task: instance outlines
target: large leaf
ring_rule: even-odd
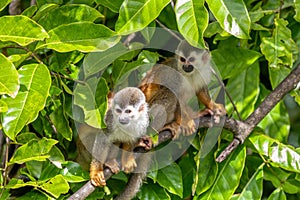
[[[120,36],[116,35],[116,33],[105,26],[100,24],[96,24],[89,22],[77,22],[69,24],[62,25],[49,31],[50,38],[44,43],[39,43],[38,48],[48,48],[53,49],[60,52],[67,52],[77,50],[84,52],[102,51],[107,49],[113,46],[120,40]]]
[[[223,79],[227,79],[238,75],[248,67],[254,64],[257,59],[261,56],[258,52],[252,50],[239,48],[235,47],[229,46],[231,44],[228,44],[221,47],[223,48],[219,48],[211,52],[213,61],[219,70]]]
[[[240,179],[244,168],[246,155],[246,149],[243,145],[243,147],[238,148],[223,162],[219,165],[219,171],[216,179],[212,186],[203,194],[198,198],[200,199],[211,199],[226,200],[230,198],[239,184]]]
[[[242,200],[257,199],[261,199],[262,194],[263,190],[263,168],[264,164],[262,164],[255,172],[249,180],[243,189],[241,193],[234,197],[230,199],[232,200]]]
[[[157,180],[157,181],[160,185],[166,189],[171,193],[175,194],[181,197],[182,198],[183,191],[182,178],[182,173],[180,168],[177,164],[173,163],[172,164],[158,171]]]
[[[264,54],[269,63],[270,67],[277,67],[281,66],[292,67],[294,62],[297,58],[298,50],[298,48],[291,35],[291,30],[287,27],[288,23],[286,20],[282,19],[275,19],[275,28],[271,37],[264,37],[263,36],[261,45],[260,45],[262,53]]]
[[[43,138],[40,140],[34,139],[23,145],[17,149],[14,155],[9,162],[9,164],[13,164],[15,163],[22,164],[22,163],[34,160],[39,161],[44,161],[51,156],[47,153],[49,153],[51,149],[58,141],[51,139]]]
[[[47,182],[42,185],[41,184],[41,189],[42,189],[53,196],[53,197],[57,198],[62,194],[64,194],[68,192],[70,187],[69,186],[68,182],[64,179],[63,175],[59,174],[58,175],[54,177]]]
[[[39,24],[41,24],[46,30],[50,30],[54,28],[60,26],[58,25],[73,23],[73,22],[88,21],[92,22],[99,18],[104,16],[95,9],[86,5],[81,4],[79,5],[66,5],[52,10],[47,14],[39,20]]]
[[[74,104],[78,106],[83,110],[84,114],[84,120],[87,124],[96,128],[101,128],[105,127],[104,118],[105,113],[107,108],[107,101],[108,87],[105,80],[101,78],[99,81],[96,77],[94,77],[87,80],[86,84],[79,84],[75,87],[74,94]]]
[[[272,165],[277,166],[275,167],[280,167],[286,170],[298,173],[300,172],[300,154],[291,146],[285,145],[270,137],[264,134],[253,134],[249,137],[249,141],[254,145],[256,151],[260,154],[267,157]]]
[[[36,23],[36,22],[25,16],[19,15],[15,16],[6,16],[0,17],[0,40],[3,41],[12,41],[17,43],[22,46],[25,46],[35,41],[38,41],[43,40],[48,37],[49,37],[47,33],[43,28],[43,27]]]
[[[255,108],[255,104],[259,94],[260,89],[259,84],[260,80],[259,79],[259,66],[258,62],[255,62],[254,64],[243,71],[237,76],[229,79],[228,83],[227,83],[226,87],[234,102],[237,109],[241,115],[242,119],[246,119],[247,116],[253,112],[254,108]],[[232,113],[234,111],[232,105],[230,101],[226,101],[229,103],[226,106],[228,113]]]
[[[7,94],[12,97],[14,98],[16,96],[20,86],[19,85],[18,73],[14,66],[4,55],[0,53],[0,72],[1,70],[0,79],[0,95],[3,94]]]
[[[271,67],[273,68],[269,68],[269,75],[271,84],[273,89],[279,85],[283,80],[283,79],[287,77],[291,71],[291,69],[286,67],[280,66],[276,67],[278,68]]]
[[[84,60],[83,65],[84,69],[84,73],[85,77],[88,77],[89,76],[97,73],[104,69],[119,57],[127,52],[128,50],[125,46],[120,43],[118,43],[118,44],[102,52],[94,52],[87,55]]]
[[[278,188],[274,190],[269,197],[268,200],[286,200],[286,196],[283,190],[281,189],[283,188]]]
[[[24,66],[18,70],[19,74],[19,78],[21,86],[19,91],[17,95],[14,99],[8,97],[3,99],[8,106],[8,111],[5,113],[3,113],[3,127],[4,131],[8,137],[14,140],[15,136],[21,131],[23,127],[36,119],[38,115],[38,112],[44,108],[46,100],[48,96],[51,82],[50,74],[46,66],[42,64],[30,64]]]
[[[237,0],[233,1],[229,0],[206,0],[207,3],[210,9],[222,28],[226,31],[235,36],[239,38],[247,39],[249,38],[250,24],[251,26],[250,19],[246,6],[242,0]]]
[[[155,19],[156,19],[165,6],[171,1],[169,0],[125,0],[120,8],[119,17],[117,21],[115,26],[115,30],[119,33],[123,35],[126,35],[140,30],[144,28],[149,24]]]
[[[3,0],[1,1],[0,2],[0,11],[1,11],[13,0]]]
[[[159,200],[163,199],[165,200],[169,200],[171,199],[167,192],[161,187],[160,188],[157,184],[153,184],[153,183],[151,184],[143,185],[140,192],[136,195],[140,198],[139,199],[155,200]]]
[[[189,43],[195,46],[205,47],[205,44],[203,39],[203,35],[205,30],[208,25],[208,13],[204,5],[204,0],[183,0],[181,1],[177,1],[175,8],[175,12],[179,31]]]

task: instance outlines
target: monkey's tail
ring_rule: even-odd
[[[134,173],[129,180],[125,188],[114,200],[130,200],[134,198],[142,185],[143,179],[146,177],[148,168],[149,168],[151,160],[151,156],[144,154],[138,159],[138,163],[137,168],[139,173]]]

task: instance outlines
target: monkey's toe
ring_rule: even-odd
[[[152,149],[153,144],[152,139],[148,136],[142,136],[139,140],[136,146],[137,147],[142,147],[146,150],[148,150]]]
[[[134,159],[132,159],[128,160],[122,167],[122,170],[126,173],[130,173],[135,169],[137,165]]]

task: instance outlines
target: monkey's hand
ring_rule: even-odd
[[[103,171],[103,167],[101,163],[93,160],[91,164],[90,171],[90,176],[91,182],[94,186],[98,187],[96,186],[105,186],[106,184],[105,176],[104,175]]]
[[[131,152],[125,151],[122,152],[122,157],[121,161],[122,165],[122,169],[125,173],[129,173],[133,171],[137,165],[135,159],[134,154],[131,150]]]
[[[116,160],[117,159],[112,159],[108,161],[105,163],[105,167],[106,165],[112,172],[112,173],[116,174],[120,171],[119,164]]]
[[[153,143],[152,139],[148,136],[142,136],[137,143],[135,147],[135,148],[137,147],[141,147],[145,149],[145,150],[149,150],[152,149],[153,145]]]
[[[215,123],[219,123],[220,121],[220,117],[225,116],[226,114],[226,110],[223,105],[224,104],[213,103],[213,105],[211,109],[209,108],[207,108],[199,112],[198,117],[203,117],[207,115],[213,116],[214,121]]]

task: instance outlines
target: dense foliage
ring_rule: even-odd
[[[85,122],[93,126],[104,127],[103,119],[106,109],[106,94],[121,82],[126,85],[129,81],[145,72],[145,65],[163,59],[166,55],[154,49],[144,49],[141,43],[136,42],[132,51],[126,52],[120,42],[140,31],[144,41],[150,41],[154,33],[144,27],[162,27],[177,31],[191,44],[205,47],[205,41],[209,44],[213,60],[242,119],[246,119],[260,103],[290,72],[299,63],[300,29],[300,0],[267,0],[263,1],[251,0],[230,1],[226,0],[180,0],[173,2],[166,0],[37,0],[33,6],[29,1],[19,1],[18,7],[23,12],[18,15],[10,15],[12,0],[0,0],[0,84],[1,176],[0,178],[2,199],[14,196],[39,199],[55,198],[64,199],[80,188],[89,178],[88,172],[75,162],[77,133],[75,122]],[[172,164],[149,175],[137,198],[142,199],[187,199],[193,195],[195,199],[300,199],[300,168],[299,105],[299,91],[295,90],[275,107],[259,125],[247,140],[222,163],[216,163],[215,158],[234,137],[231,132],[224,130],[220,136],[219,141],[204,158],[201,154],[206,129],[201,129],[186,153]],[[89,198],[108,199],[119,193],[126,184],[127,176],[122,173],[108,180],[107,187],[97,189]],[[226,98],[226,108],[230,117],[239,118],[230,101]]]

